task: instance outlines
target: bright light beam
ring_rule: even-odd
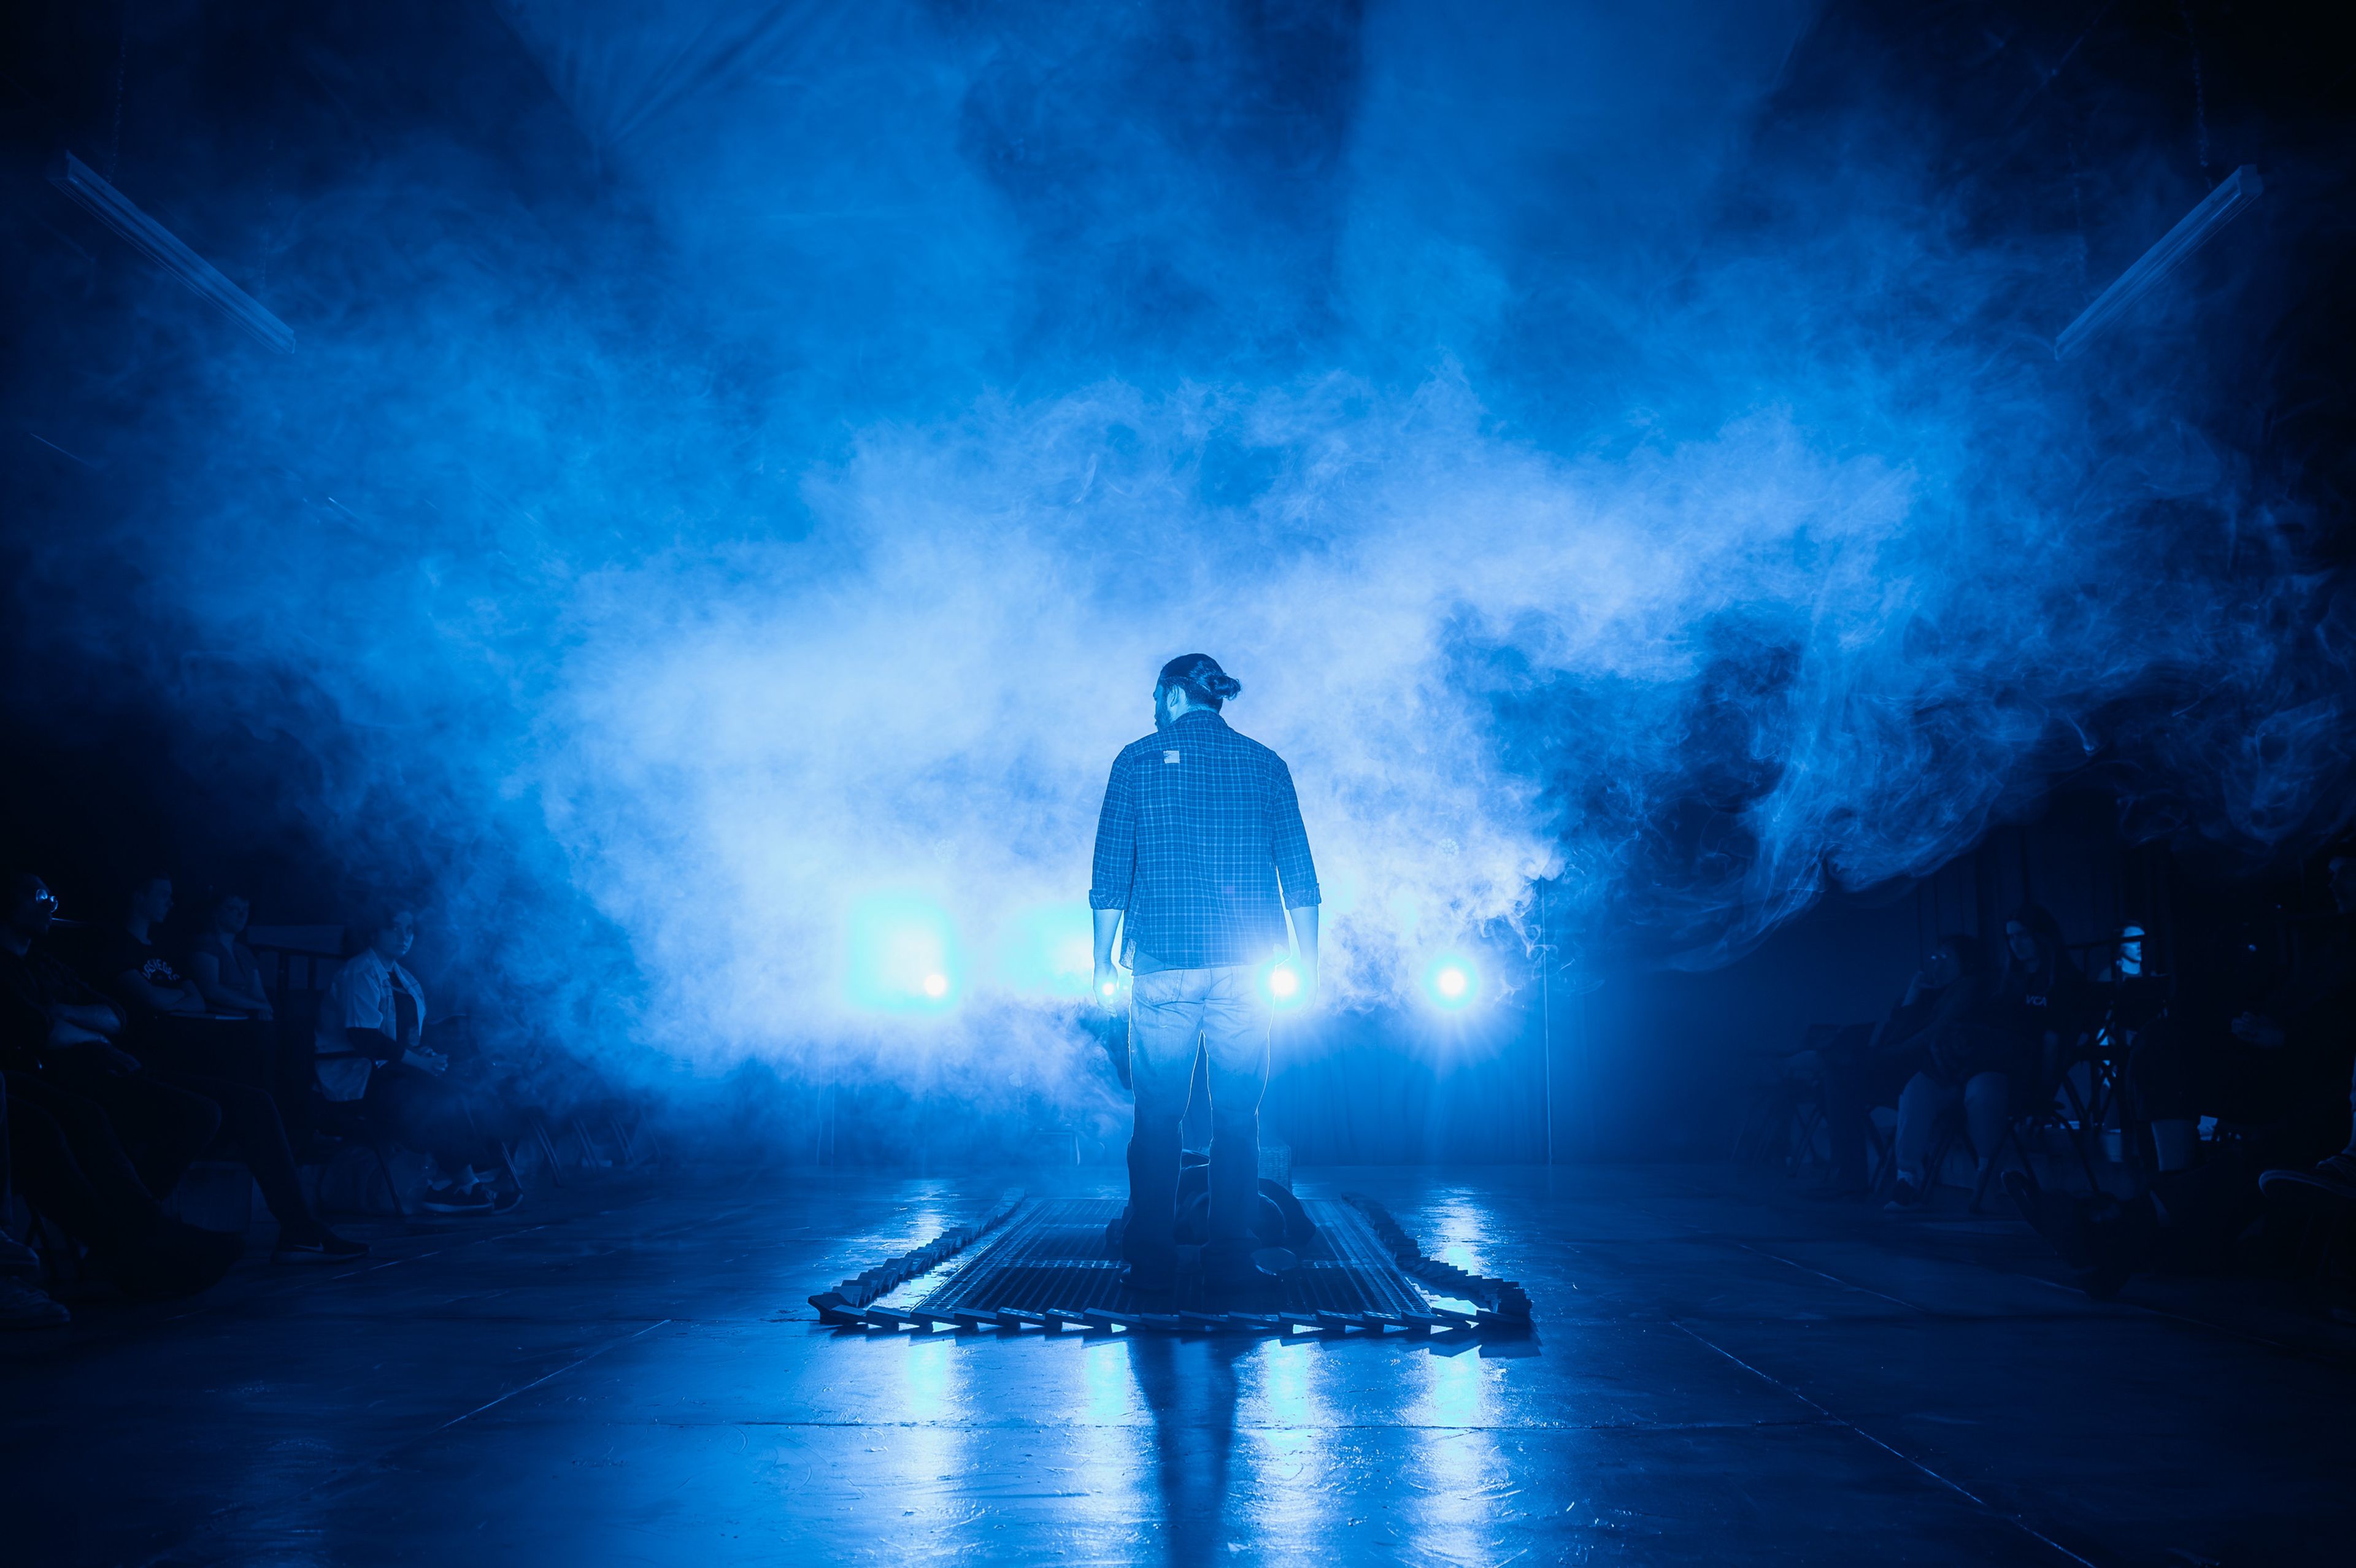
[[[862,901],[851,910],[849,922],[847,989],[850,1001],[863,1009],[890,1012],[942,1013],[954,1005],[958,995],[955,927],[946,910],[919,897],[879,896]]]
[[[1286,1011],[1302,1007],[1308,999],[1304,978],[1295,960],[1289,956],[1274,960],[1262,969],[1259,980],[1262,994],[1274,1010]]]
[[[1462,955],[1451,953],[1437,955],[1427,967],[1424,983],[1427,997],[1433,1006],[1446,1011],[1462,1010],[1477,999],[1481,984],[1478,969]]]

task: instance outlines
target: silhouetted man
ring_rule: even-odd
[[[1130,1036],[1136,1115],[1129,1157],[1132,1194],[1124,1245],[1132,1288],[1163,1292],[1175,1283],[1173,1228],[1182,1130],[1198,1046],[1205,1057],[1213,1117],[1205,1280],[1214,1290],[1236,1286],[1250,1278],[1250,1224],[1258,1204],[1258,1110],[1269,1073],[1269,1004],[1262,990],[1266,967],[1288,950],[1287,911],[1299,951],[1299,984],[1304,997],[1314,988],[1319,888],[1289,768],[1272,751],[1231,731],[1219,709],[1242,688],[1214,659],[1198,653],[1169,661],[1154,688],[1156,733],[1124,747],[1112,768],[1096,838],[1090,900],[1095,914],[1095,976],[1099,997],[1117,995],[1115,941],[1134,977]]]

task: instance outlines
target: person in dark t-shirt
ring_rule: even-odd
[[[86,967],[95,984],[119,998],[136,1014],[201,1017],[209,1010],[201,991],[177,968],[154,941],[154,929],[168,917],[175,902],[171,879],[155,874],[139,880],[128,892],[124,918],[100,934]]]

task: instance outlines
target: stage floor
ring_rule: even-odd
[[[925,1179],[813,1173],[573,1192],[506,1218],[402,1233],[362,1270],[287,1270],[251,1263],[200,1303],[93,1309],[71,1330],[0,1338],[0,1559],[13,1564],[702,1564],[969,1560],[1072,1563],[2346,1563],[2356,1523],[2356,1331],[2298,1315],[2259,1288],[2228,1282],[2139,1285],[2108,1307],[2075,1295],[2018,1225],[1961,1217],[1902,1218],[1809,1205],[1726,1171],[1673,1168],[1302,1172],[1303,1194],[1370,1193],[1444,1261],[1523,1281],[1536,1305],[1530,1338],[1487,1342],[849,1332],[820,1328],[806,1296],[986,1210],[1003,1190],[1108,1192],[1087,1173]]]

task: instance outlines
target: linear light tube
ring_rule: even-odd
[[[50,176],[51,182],[137,249],[275,350],[290,353],[295,346],[295,336],[288,326],[135,205],[93,170],[69,152]]]
[[[2182,263],[2224,225],[2263,194],[2264,184],[2254,165],[2240,165],[2201,203],[2126,271],[2062,332],[2055,341],[2056,359],[2068,359],[2082,352],[2089,339]]]

